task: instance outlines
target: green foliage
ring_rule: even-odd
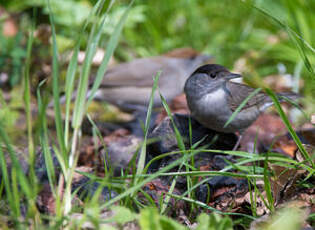
[[[233,225],[232,220],[228,217],[223,217],[216,213],[213,213],[209,215],[203,213],[199,215],[197,219],[198,223],[196,230],[231,230],[233,229]]]
[[[187,228],[173,220],[165,216],[159,215],[157,209],[150,207],[142,210],[141,211],[139,221],[140,226],[142,230],[182,230],[187,229]]]
[[[23,136],[24,134],[20,132],[17,132],[16,125],[17,121],[21,116],[21,112],[18,110],[21,109],[23,105],[23,103],[20,96],[21,95],[21,91],[20,89],[14,90],[15,89],[11,90],[12,96],[10,102],[7,103],[4,97],[4,93],[0,91],[0,119],[2,127],[5,131],[10,137],[12,141],[16,141],[16,138]]]
[[[87,0],[69,0],[65,1],[61,0],[55,0],[51,2],[51,7],[52,11],[56,17],[56,24],[67,27],[69,29],[75,27],[81,26],[87,18],[92,7],[91,3]],[[13,1],[8,1],[4,4],[9,11],[19,12],[35,7],[42,9],[44,14],[49,15],[49,11],[46,0],[27,0],[23,1],[15,0],[11,0]]]
[[[186,229],[188,228],[167,217],[159,214],[156,208],[149,207],[142,210],[140,214],[139,221],[140,226],[142,230],[150,230],[148,229],[157,230],[169,230]],[[223,217],[218,214],[214,213],[209,215],[202,212],[197,218],[197,225],[196,230],[233,230],[233,225],[232,220],[228,217]]]
[[[231,1],[227,0],[219,1],[206,1],[198,0],[194,1],[182,0],[172,1],[138,0],[130,10],[123,32],[122,40],[124,45],[118,47],[116,54],[125,60],[132,58],[130,50],[141,56],[147,56],[159,54],[178,47],[190,46],[204,52],[214,55],[218,63],[231,67],[241,58],[245,58],[247,68],[242,71],[255,75],[263,75],[277,73],[276,65],[281,62],[287,67],[287,71],[291,73],[304,61],[310,62],[308,67],[301,70],[304,75],[306,69],[314,68],[315,63],[314,50],[315,41],[313,13],[315,9],[314,1],[297,0],[281,1],[265,0]],[[50,7],[56,18],[55,22],[58,33],[58,39],[60,51],[73,46],[78,32],[86,19],[95,1],[90,0],[53,0]],[[21,1],[13,0],[4,4],[10,11],[21,11],[36,6],[40,8],[43,14],[48,14],[48,9],[45,0],[31,0]],[[107,36],[113,32],[114,26],[126,8],[125,4],[118,2],[109,13],[103,32],[103,36]],[[312,92],[315,84],[306,84],[306,91]],[[306,74],[305,78],[309,83],[315,78]],[[83,34],[82,39],[86,46],[87,36]],[[302,38],[295,41],[296,35]],[[289,33],[285,27],[291,28]],[[98,21],[97,17],[91,20]]]
[[[301,63],[305,63],[301,73],[304,80],[310,83],[305,84],[305,91],[315,96],[315,78],[309,74],[315,65],[314,50],[315,38],[313,14],[315,7],[315,1],[292,0],[288,1],[257,0],[241,1],[204,1],[200,0],[192,1],[183,0],[173,1],[138,0],[136,6],[145,6],[143,13],[144,21],[138,23],[136,28],[124,28],[124,41],[141,56],[148,56],[162,53],[178,47],[190,46],[198,50],[215,55],[216,62],[231,68],[237,65],[237,59],[244,65],[241,70],[245,75],[260,76],[278,73],[276,65],[283,62],[289,74],[295,72]],[[129,57],[125,50],[118,49],[118,53],[125,57]]]
[[[13,86],[17,84],[20,80],[21,78],[22,69],[23,65],[23,61],[26,55],[26,52],[22,45],[23,34],[19,31],[15,36],[11,37],[7,37],[5,36],[0,32],[0,71],[8,74],[9,80],[10,85]],[[0,20],[0,31],[2,31],[2,24]]]
[[[53,193],[56,198],[56,217],[48,220],[57,226],[65,220],[74,209],[72,204],[73,196],[71,185],[76,165],[81,134],[80,130],[83,118],[86,114],[86,108],[92,99],[102,80],[110,58],[117,46],[117,56],[127,60],[134,56],[148,56],[162,53],[174,48],[189,46],[216,56],[216,62],[230,67],[238,65],[237,61],[244,60],[246,64],[243,71],[255,75],[264,75],[276,72],[276,64],[283,63],[291,73],[303,64],[302,74],[305,81],[305,91],[310,93],[315,88],[314,79],[314,33],[315,21],[311,20],[315,7],[314,1],[298,0],[278,1],[266,0],[232,1],[174,0],[137,0],[133,6],[126,6],[125,0],[113,5],[111,1],[78,0],[50,0],[50,9],[46,0],[11,0],[3,3],[7,10],[24,13],[35,7],[39,8],[40,14],[51,18],[52,32],[52,67],[55,114],[57,133],[49,132],[46,116],[47,96],[42,90],[43,81],[37,90],[38,116],[38,126],[34,130],[39,134],[33,137],[30,80],[29,72],[31,63],[31,39],[29,43],[25,67],[25,109],[27,113],[27,122],[30,153],[34,148],[33,143],[40,143],[44,154],[49,182]],[[303,169],[310,175],[314,175],[314,165],[295,133],[272,92],[267,91],[275,101],[277,110],[303,155],[309,161],[301,162],[270,153],[266,156],[234,151],[207,150],[196,145],[186,149],[178,130],[174,127],[180,151],[164,154],[153,159],[149,163],[173,154],[183,154],[178,159],[153,174],[146,174],[148,169],[145,165],[147,138],[143,143],[136,171],[131,175],[114,179],[111,185],[111,178],[99,180],[121,190],[118,195],[102,204],[98,204],[97,195],[90,201],[86,201],[84,217],[99,225],[101,221],[98,217],[102,209],[109,207],[118,214],[109,220],[121,225],[131,221],[138,221],[142,229],[187,229],[182,225],[162,214],[168,209],[170,197],[181,200],[201,209],[207,209],[213,212],[219,212],[207,204],[195,200],[193,195],[196,188],[206,182],[206,178],[193,184],[190,178],[207,177],[222,175],[246,178],[253,183],[257,179],[265,179],[268,207],[273,212],[273,200],[270,183],[268,179],[267,162]],[[6,200],[12,211],[13,220],[20,218],[20,200],[26,198],[31,211],[37,194],[36,179],[24,175],[3,123],[10,124],[17,118],[1,96],[0,125],[0,159],[3,187],[7,193]],[[26,51],[22,47],[23,33],[21,32],[12,38],[0,36],[0,65],[0,70],[10,73],[12,85],[16,84],[20,77]],[[161,176],[173,177],[173,181],[168,193],[161,197],[160,210],[146,206],[139,199],[138,194],[145,184]],[[221,171],[199,171],[188,162],[201,151],[205,152],[227,154],[237,156],[238,160],[230,164]],[[60,79],[60,47],[69,47],[69,44],[75,46],[72,58],[68,67],[66,77],[66,118],[63,122],[59,101]],[[198,218],[197,230],[216,229],[229,230],[233,228],[232,219],[213,213],[209,215],[201,214]],[[86,99],[87,88],[92,69],[92,58],[98,46],[106,47],[106,54],[97,72],[93,87],[93,93]],[[299,224],[296,217],[301,217],[300,213],[283,213],[274,223],[284,227],[289,223],[293,230]],[[50,142],[59,161],[66,184],[58,184],[51,155]],[[187,191],[179,196],[173,193],[178,175],[187,178]],[[76,86],[75,79],[79,72],[80,77],[75,108],[71,113],[71,98]],[[13,163],[13,170],[9,171],[3,154],[5,150],[1,145],[5,145]],[[77,62],[77,55],[80,49],[86,48],[86,59],[81,67]],[[147,135],[152,106],[150,106],[144,130]],[[249,220],[255,218],[239,213],[221,213],[222,214],[240,216]],[[249,163],[265,162],[265,168],[257,166],[253,168]],[[65,186],[63,197],[58,196],[58,186]],[[186,166],[186,171],[168,172],[172,169]],[[254,201],[262,194],[255,188]],[[165,101],[162,100],[170,118],[171,114]],[[55,133],[58,140],[51,140]],[[126,206],[114,206],[118,202]],[[27,213],[35,220],[37,216]],[[152,91],[157,88],[157,79]],[[71,118],[74,133],[70,128]],[[140,214],[134,213],[135,209],[140,210]],[[256,213],[256,206],[251,209]],[[151,204],[156,205],[152,199]],[[273,229],[269,227],[262,229]]]
[[[125,207],[121,206],[114,206],[110,209],[116,213],[117,214],[113,217],[107,220],[108,222],[112,221],[115,223],[122,225],[128,223],[126,222],[134,221],[137,217],[138,215],[135,213],[134,213],[129,209]]]
[[[77,35],[81,28],[83,24],[87,19],[92,8],[92,4],[87,0],[69,0],[65,1],[61,0],[52,0],[51,3],[51,10],[55,17],[55,23],[59,32],[57,37],[59,42],[60,50],[64,51],[65,49],[69,49],[69,47],[73,47]],[[42,19],[46,17],[43,23],[48,23],[49,13],[49,9],[46,0],[27,0],[23,1],[15,0],[10,1],[5,1],[4,5],[8,11],[13,12],[32,12],[32,8],[37,8],[39,13],[38,12],[38,17],[40,21],[37,23],[42,23]],[[30,18],[36,15],[30,14]]]
[[[129,11],[128,15],[128,19],[126,22],[124,26],[124,30],[133,30],[133,31],[137,29],[136,26],[141,23],[145,23],[146,18],[144,13],[145,13],[147,7],[144,5],[134,5]],[[113,33],[114,29],[114,25],[116,25],[123,14],[127,8],[126,6],[122,5],[122,6],[114,8],[109,14],[109,21],[104,29],[104,33],[109,34],[109,35]]]
[[[305,211],[302,210],[296,207],[287,207],[278,211],[272,216],[268,222],[266,222],[258,223],[256,228],[254,229],[261,230],[276,230],[280,229],[293,230],[298,230],[302,228],[303,221],[305,220]]]
[[[3,97],[2,93],[0,93],[0,103],[1,107],[0,112],[0,119],[4,128],[10,128],[14,127],[15,123],[19,116],[19,113],[13,109],[10,105],[7,105]]]
[[[89,13],[92,8],[91,3],[90,5],[88,1],[80,1],[66,0],[68,1],[60,0],[53,0],[55,1],[51,1],[51,6],[52,12],[55,16],[55,23],[70,29],[72,27],[80,27],[88,17]],[[49,11],[45,3],[47,1],[43,1],[44,12],[48,15],[49,15]]]

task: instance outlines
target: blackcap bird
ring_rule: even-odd
[[[102,84],[95,95],[95,99],[108,102],[116,105],[124,110],[133,110],[139,107],[139,105],[145,108],[149,103],[153,82],[153,78],[158,71],[162,71],[160,76],[158,85],[161,93],[168,102],[176,96],[183,92],[184,85],[186,80],[197,67],[209,60],[212,56],[200,54],[193,50],[187,48],[185,49],[178,49],[162,56],[157,56],[153,57],[136,59],[130,62],[121,64],[109,69],[104,76]],[[154,97],[154,106],[161,106],[161,101],[157,91]]]
[[[226,133],[239,132],[241,135],[245,129],[249,127],[258,117],[260,113],[273,104],[271,98],[263,92],[260,92],[249,99],[246,104],[228,125],[225,125],[233,113],[240,105],[255,89],[243,84],[236,83],[229,80],[242,77],[238,74],[232,73],[224,67],[216,64],[210,64],[199,67],[187,80],[184,89],[186,95],[188,106],[193,117],[199,122],[206,127],[217,131]],[[292,100],[296,100],[299,97],[293,93],[280,93],[280,102],[282,97],[286,97]],[[241,137],[234,148],[234,150],[238,147]]]

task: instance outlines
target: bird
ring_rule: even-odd
[[[187,80],[185,83],[184,90],[189,110],[191,111],[191,115],[202,125],[208,128],[219,132],[228,133],[233,133],[238,132],[240,135],[238,141],[232,150],[236,150],[242,137],[242,133],[253,123],[264,110],[273,105],[272,99],[265,93],[261,91],[251,97],[236,115],[232,121],[228,124],[227,123],[234,112],[248,96],[256,90],[249,86],[243,84],[230,81],[230,80],[243,77],[240,74],[232,73],[222,65],[214,64],[207,64],[196,69]],[[277,94],[280,101],[284,101],[283,97],[291,100],[296,100],[300,97],[296,94],[291,92]]]
[[[135,59],[129,62],[120,64],[109,69],[106,73],[99,88],[95,94],[94,99],[98,101],[105,101],[115,105],[121,109],[127,111],[133,111],[140,108],[145,108],[149,104],[152,88],[154,82],[153,77],[158,73],[156,72],[161,71],[158,84],[159,90],[166,100],[168,102],[183,92],[184,86],[186,80],[196,68],[212,58],[212,56],[208,55],[200,54],[196,51],[190,48],[179,48],[163,55],[144,58]],[[158,92],[156,92],[154,96],[154,107],[161,106],[161,100]]]

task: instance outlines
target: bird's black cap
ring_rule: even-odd
[[[201,66],[195,70],[195,72],[191,75],[193,75],[197,73],[203,73],[207,74],[214,73],[214,74],[220,72],[229,72],[225,67],[217,64],[207,64],[202,66]]]

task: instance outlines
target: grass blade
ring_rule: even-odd
[[[304,46],[306,46],[311,52],[315,53],[315,49],[301,36],[292,29],[286,24],[284,23],[279,19],[269,13],[265,10],[259,7],[249,3],[247,3],[245,4],[250,4],[250,6],[257,10],[269,19],[271,18],[274,22],[276,22],[279,26],[287,31],[291,38],[294,38],[293,41],[296,41],[297,46],[300,54],[304,61],[304,63],[309,72],[313,74],[314,76],[314,71],[312,65],[311,65],[309,60],[304,51]]]
[[[162,104],[166,111],[172,123],[173,128],[174,130],[177,143],[180,150],[184,155],[188,155],[188,153],[186,150],[184,142],[182,137],[175,123],[170,110],[164,97],[163,97],[160,92],[160,96],[162,103]],[[164,200],[163,204],[161,208],[161,214],[165,212],[171,197],[170,196],[166,196]],[[173,191],[174,191],[177,179],[177,176],[175,176],[170,187],[169,192],[169,193],[173,193]],[[190,189],[192,182],[190,177],[188,175],[187,177],[187,188]],[[186,162],[187,161],[183,161],[180,165],[178,171],[180,171],[182,167]],[[189,168],[187,166],[186,168],[186,172],[189,172]]]
[[[68,148],[69,134],[70,107],[71,103],[72,96],[74,88],[74,83],[77,66],[77,62],[80,44],[80,42],[78,42],[75,48],[70,61],[69,66],[67,70],[66,77],[65,89],[66,99],[66,104],[65,123],[65,132],[64,130],[65,135],[64,139],[66,147]]]
[[[20,212],[19,207],[16,207],[15,200],[16,200],[12,191],[10,183],[10,177],[8,172],[7,163],[6,159],[5,159],[3,150],[1,144],[0,146],[0,159],[1,171],[2,175],[1,176],[1,180],[3,181],[5,190],[6,192],[6,198],[8,202],[13,214],[16,219],[20,216]]]
[[[56,179],[55,172],[51,155],[49,148],[48,133],[47,127],[46,112],[46,105],[43,101],[40,92],[40,88],[44,83],[45,82],[41,82],[38,87],[37,92],[37,97],[39,116],[39,122],[40,126],[39,135],[39,139],[41,147],[41,151],[43,152],[46,166],[47,170],[48,179],[51,189],[54,194],[54,186],[56,183]]]
[[[31,164],[34,159],[34,146],[32,132],[32,124],[31,107],[30,103],[31,99],[30,90],[30,70],[31,54],[34,37],[34,29],[33,27],[31,31],[29,34],[29,38],[27,44],[27,54],[25,63],[24,78],[24,95],[25,109],[27,126],[28,142],[28,150],[30,154],[30,162]]]
[[[58,142],[63,154],[64,158],[66,158],[66,153],[67,153],[64,140],[63,126],[62,121],[59,96],[60,96],[59,82],[58,57],[58,53],[56,37],[56,33],[55,29],[53,13],[51,9],[50,0],[47,0],[47,4],[49,11],[49,15],[52,33],[53,48],[52,52],[53,52],[52,72],[53,80],[53,96],[54,102],[55,122]]]
[[[106,52],[101,64],[99,68],[98,69],[94,83],[90,92],[89,98],[87,103],[89,104],[94,97],[97,90],[101,84],[103,78],[107,69],[107,66],[111,56],[112,56],[117,45],[119,40],[119,37],[121,33],[123,26],[126,21],[129,12],[134,1],[131,1],[128,7],[125,11],[124,13],[115,27],[115,29],[112,34],[109,41],[108,45],[106,48]]]
[[[28,152],[29,156],[28,158],[29,170],[29,174],[30,182],[33,188],[36,188],[32,191],[36,191],[37,185],[37,181],[35,173],[35,160],[36,154],[35,156],[34,141],[33,137],[32,118],[31,103],[30,74],[30,70],[31,58],[32,48],[34,37],[34,24],[33,24],[31,29],[27,43],[27,53],[25,62],[24,73],[24,93],[23,97],[25,105],[26,122],[27,126]],[[35,193],[34,196],[35,198]]]
[[[151,93],[149,105],[148,107],[146,119],[144,129],[144,138],[141,148],[138,162],[137,167],[136,175],[139,175],[143,173],[144,166],[146,157],[146,153],[147,139],[148,131],[149,129],[152,112],[154,101],[155,92],[158,86],[158,83],[161,72],[158,72],[154,78],[154,81]],[[137,181],[138,180],[135,180],[135,184]]]
[[[273,93],[270,89],[266,89],[266,92],[270,97],[273,101],[276,108],[281,118],[289,132],[292,138],[298,147],[303,156],[310,164],[313,168],[315,168],[315,164],[312,160],[310,156],[305,149],[301,141],[298,137],[296,133],[292,127],[280,104],[278,99],[274,92]]]
[[[234,119],[237,115],[247,103],[248,101],[262,90],[261,88],[259,88],[255,89],[252,93],[251,92],[248,96],[237,108],[230,117],[228,121],[225,123],[224,127],[227,127]]]
[[[81,42],[81,38],[85,35],[83,35],[87,27],[90,23],[92,23],[93,16],[96,15],[100,8],[101,3],[103,3],[102,1],[98,1],[93,8],[90,13],[87,19],[78,36],[78,40],[76,42],[74,49],[69,65],[67,69],[65,87],[66,104],[65,121],[65,141],[66,147],[70,147],[68,145],[69,139],[70,113],[70,109],[71,101],[73,98],[74,84],[75,76],[78,65],[77,66],[78,55],[80,48]]]
[[[170,170],[183,162],[188,161],[186,160],[198,153],[198,151],[193,151],[189,154],[183,155],[184,156],[176,160],[170,164],[165,167],[161,169],[157,172],[152,174],[146,175],[149,176],[145,179],[140,181],[136,184],[125,191],[121,193],[117,196],[108,201],[100,207],[102,209],[110,206],[116,202],[129,195],[132,194],[138,190],[147,183],[160,176],[161,174]]]
[[[74,110],[73,114],[72,125],[74,129],[79,129],[86,111],[86,98],[88,87],[88,82],[92,61],[101,37],[102,33],[104,29],[108,11],[111,6],[111,4],[103,16],[100,25],[94,24],[91,30],[86,51],[86,53],[81,72],[80,77],[78,89],[75,102]],[[104,4],[100,4],[101,7]]]
[[[265,157],[264,164],[264,187],[265,189],[268,202],[268,204],[267,206],[270,210],[272,213],[274,210],[274,201],[273,196],[271,190],[271,185],[269,179],[270,177],[268,169],[268,152]]]

